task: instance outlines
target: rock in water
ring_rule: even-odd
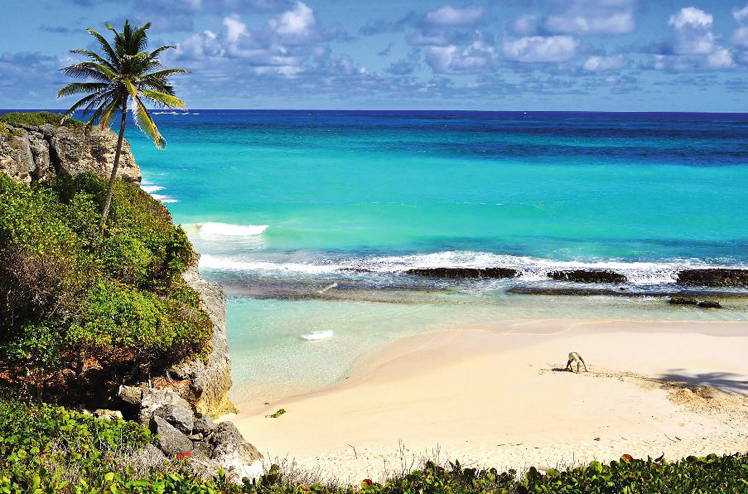
[[[173,456],[180,453],[191,452],[193,448],[192,442],[187,436],[171,425],[164,419],[158,416],[154,416],[151,423],[151,430],[159,436],[158,444],[160,449],[168,456]]]
[[[496,279],[516,277],[518,273],[516,270],[507,268],[417,268],[406,271],[407,274],[433,278],[456,279]]]
[[[566,281],[582,283],[623,283],[627,281],[625,275],[608,270],[563,270],[561,271],[553,271],[548,274],[549,278],[559,281]]]
[[[726,287],[748,287],[748,269],[726,269],[716,268],[714,269],[698,269],[686,270],[679,272],[677,282],[682,285],[693,286]]]
[[[721,304],[719,302],[715,301],[699,301],[697,305],[702,308],[722,308]]]
[[[675,305],[696,305],[698,304],[697,300],[693,299],[694,298],[678,297],[672,297],[669,299],[669,303]]]

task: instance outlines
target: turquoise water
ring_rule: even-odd
[[[170,143],[165,151],[158,151],[133,129],[127,134],[144,176],[144,188],[165,202],[202,254],[201,268],[205,276],[225,284],[229,297],[229,328],[238,394],[262,386],[300,390],[341,379],[360,354],[395,337],[431,329],[485,325],[497,319],[540,317],[595,317],[746,320],[745,304],[738,300],[723,311],[675,310],[654,295],[677,290],[675,275],[682,267],[748,266],[748,115],[545,114],[424,112],[295,112],[199,111],[186,115],[157,115],[157,124]],[[627,275],[626,290],[640,297],[540,297],[512,295],[513,285],[558,286],[547,278],[548,271],[573,267],[610,268]],[[510,267],[522,273],[517,280],[445,281],[417,278],[404,272],[413,267]]]

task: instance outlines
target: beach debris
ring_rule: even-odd
[[[286,413],[287,413],[285,409],[283,408],[279,408],[275,413],[271,414],[265,416],[265,418],[277,418]]]

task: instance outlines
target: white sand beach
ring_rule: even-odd
[[[547,320],[500,322],[485,330],[455,330],[435,332],[397,341],[368,355],[342,383],[312,394],[280,399],[260,408],[239,405],[241,412],[231,419],[269,461],[295,461],[301,468],[320,469],[326,475],[343,480],[379,479],[429,457],[442,461],[457,459],[463,464],[495,468],[558,467],[594,460],[613,460],[626,453],[639,457],[662,455],[674,459],[692,454],[725,453],[748,450],[748,323],[640,322]],[[582,353],[590,372],[577,374],[563,371],[569,351]],[[288,412],[275,420],[264,416],[281,408]]]

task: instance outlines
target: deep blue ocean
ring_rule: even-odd
[[[676,272],[685,267],[748,266],[748,115],[407,111],[254,111],[195,110],[183,115],[156,111],[155,119],[169,146],[160,152],[131,124],[127,134],[144,177],[143,188],[164,202],[202,254],[201,269],[206,277],[224,284],[229,295],[229,326],[238,401],[244,400],[243,389],[267,389],[301,390],[340,379],[358,357],[375,346],[399,337],[433,329],[487,325],[498,319],[549,318],[746,319],[745,304],[714,312],[677,309],[648,294],[675,289]],[[608,268],[627,275],[626,290],[641,297],[548,297],[511,294],[515,285],[550,285],[548,271],[577,267]],[[510,267],[522,273],[518,280],[440,281],[406,275],[405,270],[426,267]]]

